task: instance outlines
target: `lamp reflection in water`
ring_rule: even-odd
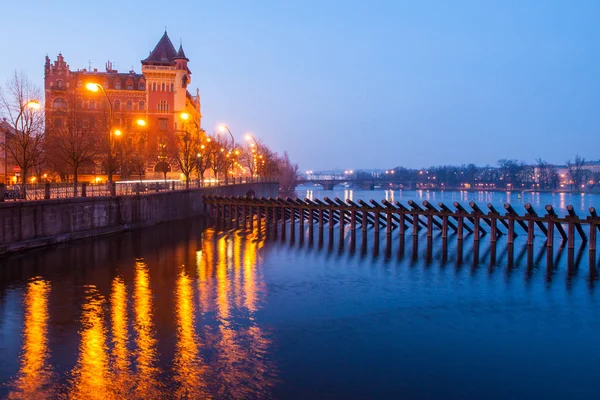
[[[153,305],[148,268],[143,260],[137,260],[135,267],[134,290],[134,329],[136,333],[136,338],[135,343],[137,348],[135,355],[137,371],[136,382],[137,380],[136,394],[138,398],[151,399],[157,399],[161,397],[161,386],[158,380],[158,369],[156,366],[157,359],[156,342],[153,321]]]
[[[48,298],[50,291],[50,284],[42,279],[36,278],[28,283],[24,301],[25,310],[23,334],[23,345],[20,360],[20,368],[15,382],[11,384],[12,388],[9,398],[41,398],[47,396],[53,397],[53,378],[53,374],[48,362],[49,355],[47,335],[48,325]]]
[[[177,335],[176,353],[174,362],[175,366],[175,375],[174,379],[178,386],[175,392],[175,398],[207,398],[205,379],[204,375],[206,371],[202,361],[199,355],[199,345],[195,331],[195,312],[192,281],[187,274],[184,268],[181,269],[178,276],[176,287],[176,301]]]
[[[114,372],[115,393],[121,397],[127,396],[131,391],[133,383],[131,376],[130,364],[128,346],[128,335],[127,302],[127,288],[121,277],[115,277],[112,282],[111,299],[112,340],[113,346],[112,352]]]
[[[212,381],[215,386],[214,392],[218,398],[259,398],[267,393],[273,384],[274,369],[267,357],[270,341],[254,320],[254,314],[258,307],[258,299],[262,291],[256,276],[258,257],[257,249],[262,245],[261,241],[254,243],[254,236],[234,234],[217,237],[212,229],[208,229],[204,234],[201,250],[196,253],[199,298],[202,310],[216,310],[216,326],[205,325],[206,332],[204,336],[211,339],[211,344],[217,351],[216,360],[209,363],[212,371],[217,374]],[[208,303],[213,299],[217,302],[215,307]],[[213,275],[210,268],[213,264],[216,268]],[[216,287],[216,293],[212,293]]]
[[[72,386],[68,397],[75,399],[104,399],[112,397],[112,375],[109,368],[109,360],[106,343],[106,332],[104,324],[104,312],[103,308],[105,300],[94,286],[88,286],[86,290],[85,303],[82,309],[79,354],[77,364],[73,372]]]

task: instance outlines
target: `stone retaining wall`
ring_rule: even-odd
[[[252,189],[257,197],[276,197],[278,192],[278,183],[249,183],[219,187],[213,187],[180,191],[151,193],[129,196],[95,197],[18,202],[8,202],[0,203],[0,255],[16,251],[82,238],[117,232],[137,227],[203,215],[204,211],[202,195],[244,196]]]

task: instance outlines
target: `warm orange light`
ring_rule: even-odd
[[[41,108],[41,106],[39,102],[35,100],[30,100],[24,105],[27,107],[34,110],[37,110]]]
[[[188,113],[184,112],[183,111],[180,115],[181,119],[186,120],[188,120],[190,116]]]
[[[219,132],[224,133],[227,129],[227,127],[223,124],[219,124],[218,127]]]
[[[99,84],[90,82],[91,83],[87,83],[85,87],[86,87],[86,89],[91,91],[93,92],[97,92],[100,90],[100,86]]]
[[[138,125],[142,127],[146,126],[147,122],[143,119],[139,119],[136,121]]]
[[[114,135],[118,137],[119,136],[121,136],[122,132],[121,130],[117,129],[114,131]]]

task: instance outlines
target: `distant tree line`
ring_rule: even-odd
[[[557,167],[540,158],[533,164],[528,164],[512,159],[499,159],[496,166],[487,165],[482,167],[472,164],[434,166],[423,169],[411,169],[403,167],[396,167],[381,173],[375,173],[359,170],[353,173],[355,179],[360,179],[391,182],[401,184],[413,183],[417,187],[446,188],[482,187],[501,188],[546,189],[550,190],[561,189],[580,190],[584,188],[592,188],[600,184],[600,165],[591,165],[583,157],[576,155],[574,159],[566,161],[566,168],[562,169],[562,175]]]

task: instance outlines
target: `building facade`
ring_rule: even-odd
[[[172,142],[172,137],[185,128],[201,132],[201,117],[200,98],[198,89],[193,96],[188,90],[191,79],[191,72],[188,66],[188,60],[181,45],[177,51],[165,31],[162,37],[146,59],[141,60],[141,73],[137,73],[133,70],[126,72],[120,72],[114,69],[110,61],[106,63],[105,71],[81,69],[73,71],[60,53],[53,63],[47,55],[45,62],[45,104],[47,135],[69,123],[69,118],[77,118],[77,122],[92,135],[98,136],[98,140],[110,142],[109,135],[117,130],[122,134],[112,140],[130,141],[143,135],[147,154],[145,177],[152,177],[161,172],[160,163],[168,162],[168,171],[175,171],[176,167],[170,163],[164,153],[166,144]],[[90,83],[99,84],[105,90],[91,91],[85,86]],[[101,163],[96,163],[93,167],[96,174],[105,172]],[[139,119],[146,123],[142,126],[138,124]]]

